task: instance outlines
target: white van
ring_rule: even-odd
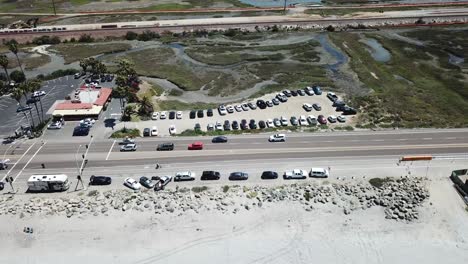
[[[309,174],[310,177],[327,178],[329,175],[329,171],[323,168],[312,168]]]

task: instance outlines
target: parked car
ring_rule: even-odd
[[[133,143],[129,143],[131,144],[128,144],[121,146],[120,151],[123,152],[132,151],[136,151],[137,149],[137,145]]]
[[[274,98],[271,100],[274,105],[279,105],[280,103],[280,101],[276,98]]]
[[[281,115],[280,121],[280,125],[283,126],[287,126],[288,124],[288,119],[286,117],[282,116]]]
[[[217,136],[212,139],[212,143],[224,143],[228,142],[228,138],[225,136]]]
[[[281,126],[281,122],[280,119],[276,118],[275,119],[274,117],[273,122],[276,127],[280,127]]]
[[[166,175],[161,177],[160,176],[160,180],[162,187],[166,186],[168,183],[172,181],[172,176]]]
[[[151,118],[153,120],[157,120],[159,117],[159,112],[153,112]]]
[[[170,111],[169,114],[169,119],[175,119],[176,115],[176,112],[174,111]]]
[[[209,117],[213,116],[213,109],[208,109],[207,112],[207,116]]]
[[[140,190],[141,186],[140,183],[139,183],[135,180],[129,177],[124,180],[124,185],[129,188],[133,190]]]
[[[198,123],[196,123],[194,127],[194,130],[197,131],[201,131],[201,125]]]
[[[266,123],[262,120],[261,119],[258,123],[259,128],[262,129],[266,128]]]
[[[225,120],[223,127],[225,131],[227,131],[231,130],[231,125],[229,121],[230,120]]]
[[[151,132],[150,128],[144,128],[143,132],[143,136],[146,137],[151,136]]]
[[[283,96],[285,95],[281,96],[277,96],[277,99],[282,102],[283,102],[283,103],[288,101],[288,100],[287,96]]]
[[[257,100],[256,105],[257,103],[257,105],[260,109],[264,109],[266,108],[266,104],[264,100]]]
[[[347,122],[346,121],[346,117],[342,115],[341,115],[337,117],[337,120],[341,123]]]
[[[188,145],[188,150],[202,150],[203,148],[203,143],[201,142],[197,142],[199,141],[192,143]]]
[[[151,129],[151,136],[157,136],[158,134],[158,130],[156,126],[153,126]]]
[[[84,127],[78,126],[76,127],[75,127],[73,132],[73,136],[87,136],[89,134],[90,128],[88,127]]]
[[[244,111],[248,111],[250,109],[246,103],[242,104],[241,106],[243,110]]]
[[[196,111],[195,110],[191,110],[189,116],[190,119],[195,119],[196,115]]]
[[[286,137],[285,134],[274,134],[269,137],[269,141],[272,142],[285,142]]]
[[[223,127],[221,123],[221,122],[217,121],[215,125],[215,130],[220,131],[224,130],[223,129]]]
[[[286,171],[283,176],[284,179],[306,179],[308,174],[307,170],[295,169],[291,171]]]
[[[157,149],[157,151],[170,151],[174,150],[174,143],[167,142],[169,143],[164,143],[158,144]]]
[[[170,125],[169,130],[170,135],[173,135],[177,133],[176,126],[174,125]]]
[[[62,128],[62,122],[53,122],[47,126],[48,131],[49,130],[53,130],[60,129]]]
[[[103,176],[98,176],[92,175],[90,178],[89,186],[90,185],[109,185],[113,182],[112,181],[111,177]]]
[[[197,113],[197,117],[199,118],[203,118],[204,116],[204,110],[198,110]]]
[[[257,106],[251,102],[250,103],[249,101],[248,106],[253,110],[257,109]]]
[[[176,114],[176,118],[178,119],[182,119],[182,111],[177,111]]]
[[[4,190],[4,183],[2,182],[0,182],[0,191]]]
[[[189,171],[185,171],[183,172],[178,172],[175,174],[174,181],[190,181],[195,180],[196,173]]]
[[[327,94],[327,98],[333,102],[337,100],[338,100],[338,96],[334,93],[332,92],[328,92]]]
[[[299,123],[296,117],[294,116],[293,115],[290,119],[291,124],[294,126],[298,126],[299,124]]]
[[[323,178],[327,178],[329,175],[329,171],[323,168],[312,168],[310,172],[309,171],[309,176],[312,177]]]
[[[268,107],[273,107],[273,105],[272,101],[268,100],[266,101],[265,102]]]
[[[254,119],[251,119],[249,123],[249,128],[252,129],[257,129],[257,124],[256,124]]]
[[[342,115],[353,115],[357,114],[357,111],[353,108],[349,107],[345,107],[344,111],[343,109]]]
[[[306,103],[304,103],[303,106],[304,110],[308,111],[308,112],[312,110],[313,108],[312,104]]]
[[[332,106],[335,107],[344,107],[346,105],[345,102],[344,102],[340,100],[337,100],[333,102]]]
[[[239,129],[239,125],[237,121],[233,121],[232,124],[232,129],[234,130],[238,130]]]
[[[322,109],[320,105],[316,103],[315,103],[312,105],[315,110],[317,111],[321,111]]]
[[[267,125],[269,128],[274,127],[274,124],[272,119],[267,119],[266,123],[267,121]]]
[[[46,94],[46,92],[44,91],[35,91],[34,93],[33,91],[32,97],[38,97],[45,96]]]
[[[234,113],[234,107],[232,105],[228,105],[227,107],[226,105],[226,109],[228,113]]]
[[[210,122],[207,126],[207,131],[213,131],[214,129],[214,125],[211,123]]]
[[[92,127],[95,123],[96,121],[94,119],[90,118],[86,118],[82,120],[81,119],[80,124],[85,124],[89,127]]]
[[[150,189],[154,188],[155,184],[153,181],[144,176],[142,177],[140,177],[139,182],[143,187]]]
[[[292,90],[291,93],[292,96],[296,97],[298,94],[295,90]]]
[[[302,126],[307,126],[308,124],[306,117],[303,115],[302,114],[299,118],[299,124]]]
[[[241,112],[242,110],[242,106],[241,105],[237,105],[236,104],[235,109],[237,112]]]
[[[135,143],[135,140],[131,138],[127,137],[118,143],[120,144],[118,145],[122,145],[131,144]]]
[[[317,95],[321,95],[322,93],[322,91],[320,87],[318,86],[313,86],[312,88],[315,94]]]
[[[310,96],[314,95],[315,94],[313,89],[311,88],[313,87],[307,86],[305,89],[305,93]]]
[[[203,171],[201,178],[201,180],[219,180],[220,178],[220,173],[216,171]]]
[[[327,120],[326,119],[323,115],[319,115],[318,118],[318,122],[323,125],[326,124],[327,124]]]
[[[167,112],[166,111],[162,111],[160,114],[160,119],[166,119],[167,117]]]
[[[304,90],[300,89],[298,89],[297,92],[300,96],[305,96],[306,94]]]
[[[247,180],[248,178],[248,174],[244,172],[234,172],[230,174],[229,179],[230,180]]]
[[[331,123],[336,123],[337,121],[337,120],[336,116],[332,115],[331,114],[328,118],[328,121]]]
[[[291,91],[286,89],[287,90],[283,90],[282,93],[287,97],[291,97],[292,95]]]
[[[317,125],[317,118],[315,116],[311,115],[310,114],[307,118],[308,123],[311,125]]]
[[[241,125],[240,126],[242,130],[244,130],[248,129],[248,125],[246,120],[244,119],[242,120],[241,121]]]
[[[278,177],[278,173],[273,171],[264,171],[261,176],[261,179],[277,179]]]
[[[224,105],[220,105],[218,108],[218,111],[220,115],[226,115],[227,113],[226,107]]]

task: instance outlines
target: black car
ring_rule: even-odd
[[[321,111],[322,109],[320,105],[316,103],[315,103],[312,105],[315,110],[317,111]]]
[[[223,127],[224,130],[227,131],[231,130],[231,125],[229,120],[225,120]]]
[[[333,102],[332,106],[335,107],[343,106],[343,107],[345,106],[345,102],[344,102],[340,100],[337,100]]]
[[[146,137],[151,135],[150,132],[151,131],[150,128],[144,128],[143,132],[143,136]]]
[[[207,116],[209,117],[213,116],[213,109],[208,109],[207,112]]]
[[[261,179],[277,179],[278,177],[278,173],[273,171],[264,171],[261,176]]]
[[[239,129],[239,125],[237,121],[233,121],[232,124],[232,129],[234,130],[238,130]]]
[[[256,105],[257,103],[257,106],[261,109],[265,109],[267,107],[265,101],[263,100],[257,100]]]
[[[201,180],[219,180],[220,178],[220,173],[216,171],[203,171],[201,178]]]
[[[175,119],[176,113],[175,111],[170,111],[169,114],[169,119]]]
[[[198,110],[197,113],[197,117],[199,118],[203,118],[204,116],[204,110]]]
[[[150,189],[154,187],[155,185],[155,183],[151,180],[144,176],[139,178],[139,183],[146,188]]]
[[[260,129],[262,129],[266,128],[266,123],[262,120],[260,121],[259,121],[258,125]]]
[[[230,174],[229,179],[230,180],[247,180],[248,178],[248,174],[243,172],[234,172]]]
[[[228,138],[225,136],[216,136],[218,137],[214,137],[212,140],[212,143],[224,143],[228,142]]]
[[[320,87],[319,86],[315,86],[315,84],[312,88],[315,94],[317,95],[321,95],[322,93],[322,91]]]
[[[249,128],[252,129],[257,129],[257,124],[256,124],[254,119],[251,119],[249,124]]]
[[[162,143],[157,146],[157,151],[170,151],[174,150],[174,143]]]
[[[254,110],[258,107],[256,105],[251,102],[249,102],[248,105],[252,110]]]
[[[2,182],[0,182],[0,190],[1,192],[4,188],[4,183]]]
[[[304,90],[300,89],[298,89],[297,92],[300,96],[305,96],[306,94]]]
[[[196,111],[195,110],[191,110],[193,111],[190,111],[190,116],[189,114],[190,119],[195,119],[196,115]]]
[[[357,114],[357,111],[353,108],[349,107],[345,107],[345,109],[344,109],[342,114],[345,115],[353,115]]]
[[[298,95],[297,91],[293,91],[295,90],[291,91],[291,95],[295,97],[296,96]]]
[[[73,136],[87,136],[89,134],[90,128],[88,127],[84,127],[78,126],[76,127],[75,127],[73,132]]]
[[[299,124],[299,123],[296,117],[294,116],[293,115],[290,119],[291,124],[295,126],[298,126]]]
[[[27,99],[26,104],[28,105],[36,103],[41,99],[38,97],[34,97],[32,98]]]
[[[241,121],[241,125],[240,126],[242,130],[244,130],[248,129],[247,121],[244,119]]]
[[[102,83],[107,81],[107,78],[105,76],[101,76],[100,81]]]
[[[111,177],[103,176],[98,176],[92,175],[90,178],[89,186],[90,185],[109,185],[113,182],[112,181]]]
[[[106,80],[109,82],[113,81],[114,77],[114,75],[108,75],[110,74],[106,75]]]
[[[89,84],[91,83],[91,79],[87,78],[86,80],[85,78],[85,83],[88,84]]]
[[[198,123],[196,123],[194,129],[196,131],[200,131],[201,129],[201,125]]]

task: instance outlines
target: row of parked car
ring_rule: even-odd
[[[180,181],[192,181],[196,179],[196,173],[191,171],[184,171],[182,172],[177,172],[174,177],[170,175],[161,176],[153,176],[149,178],[145,176],[140,177],[139,181],[129,177],[125,178],[123,184],[127,187],[133,190],[139,190],[143,187],[149,189],[153,189],[156,191],[163,190],[167,184],[173,181],[177,182]],[[306,179],[307,177],[320,178],[325,178],[329,177],[329,170],[322,168],[313,168],[309,171],[301,169],[294,169],[290,171],[285,171],[282,178],[286,180],[295,179]],[[107,176],[97,176],[93,175],[90,179],[90,185],[110,185],[112,182],[112,178]],[[204,181],[207,180],[221,180],[221,173],[217,171],[203,171],[200,180]],[[237,171],[229,174],[227,179],[231,181],[248,180],[249,178],[249,173]],[[277,179],[280,175],[274,171],[263,171],[261,175],[261,179]]]

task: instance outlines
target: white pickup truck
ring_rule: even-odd
[[[308,172],[305,170],[297,169],[295,169],[291,171],[286,171],[283,176],[284,179],[306,179],[308,175]]]

